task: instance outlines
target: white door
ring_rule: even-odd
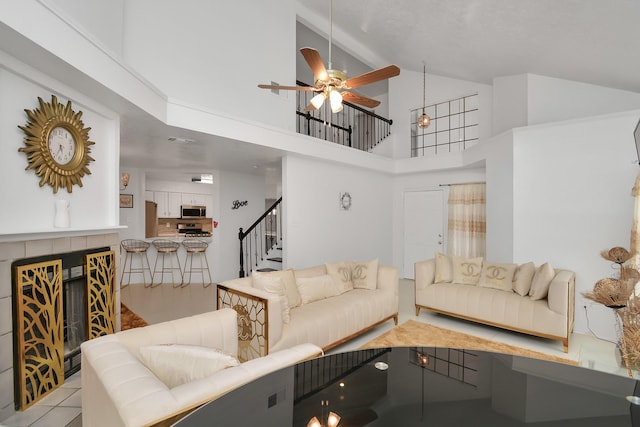
[[[414,263],[434,257],[436,252],[444,252],[444,217],[445,213],[444,198],[444,192],[440,190],[431,191],[408,191],[404,193],[404,266],[403,277],[414,279]]]

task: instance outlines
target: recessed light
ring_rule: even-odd
[[[381,361],[374,363],[375,368],[382,371],[387,370],[389,366],[387,363]]]

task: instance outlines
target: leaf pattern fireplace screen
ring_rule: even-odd
[[[66,303],[64,296],[65,283],[78,279],[85,282],[80,286],[80,291],[86,294],[79,301],[86,300],[86,304],[72,310],[83,312],[84,319],[76,332],[80,341],[116,332],[115,302],[115,252],[111,250],[87,254],[84,259],[83,274],[71,280],[64,275],[62,258],[15,266],[14,275],[14,307],[15,315],[14,342],[17,366],[14,372],[16,394],[16,408],[23,411],[64,383],[65,371],[65,358],[73,357],[76,351],[72,351],[73,355],[65,354],[65,304],[71,305],[77,300],[68,296]]]
[[[15,337],[19,351],[17,355],[17,371],[19,399],[15,399],[19,409],[25,409],[54,390],[64,382],[64,355],[62,277],[62,260],[54,260],[24,266],[16,268],[15,276],[16,328]]]

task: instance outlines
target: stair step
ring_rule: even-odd
[[[274,257],[270,258],[267,258],[268,261],[278,262],[282,263],[282,257]]]
[[[261,272],[265,272],[278,271],[278,270],[271,268],[270,268],[266,267],[268,268],[263,268],[255,270],[256,271]]]

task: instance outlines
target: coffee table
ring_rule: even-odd
[[[640,426],[637,411],[640,407],[630,402],[629,396],[640,395],[640,387],[635,379],[572,365],[506,354],[445,348],[421,347],[397,347],[362,350],[332,354],[299,363],[259,378],[201,407],[175,424],[181,427],[218,426],[307,426],[315,416],[321,425],[326,427],[329,413],[337,414],[343,427],[366,426],[522,426],[539,422],[546,426]]]

